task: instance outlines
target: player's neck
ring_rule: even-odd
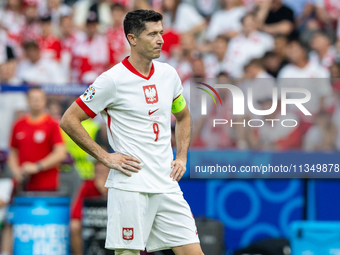
[[[131,53],[131,55],[128,59],[128,60],[131,64],[138,72],[147,77],[149,76],[151,70],[152,64],[152,60],[146,59],[137,55],[132,55]]]
[[[38,112],[30,112],[29,117],[31,120],[35,121],[39,120],[45,116],[45,112],[40,112],[40,111]]]

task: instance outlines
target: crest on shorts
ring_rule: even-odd
[[[148,104],[153,104],[158,102],[158,96],[157,92],[156,87],[155,85],[146,85],[148,86],[143,86],[143,89],[147,105]]]
[[[91,101],[93,98],[96,92],[94,87],[92,86],[91,86],[84,92],[83,97],[85,101]]]
[[[122,228],[122,233],[124,241],[125,240],[133,240],[134,236],[134,229],[132,228]]]

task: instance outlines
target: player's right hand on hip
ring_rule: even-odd
[[[108,167],[112,169],[114,169],[121,172],[130,177],[133,176],[131,172],[138,173],[140,169],[141,171],[141,166],[139,165],[141,162],[140,160],[132,156],[129,156],[117,153],[110,153],[107,159],[103,163]]]

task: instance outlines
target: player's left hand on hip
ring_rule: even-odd
[[[182,177],[184,174],[186,170],[186,162],[180,159],[175,159],[177,160],[172,161],[171,165],[172,171],[170,175],[170,178],[173,178],[173,181],[179,181]]]
[[[38,173],[39,171],[38,165],[34,163],[28,162],[24,162],[22,165],[22,169],[25,174],[29,174],[29,175]]]

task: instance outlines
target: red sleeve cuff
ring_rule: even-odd
[[[82,100],[78,97],[75,102],[79,105],[82,109],[83,110],[92,118],[94,118],[97,114],[94,113]]]

